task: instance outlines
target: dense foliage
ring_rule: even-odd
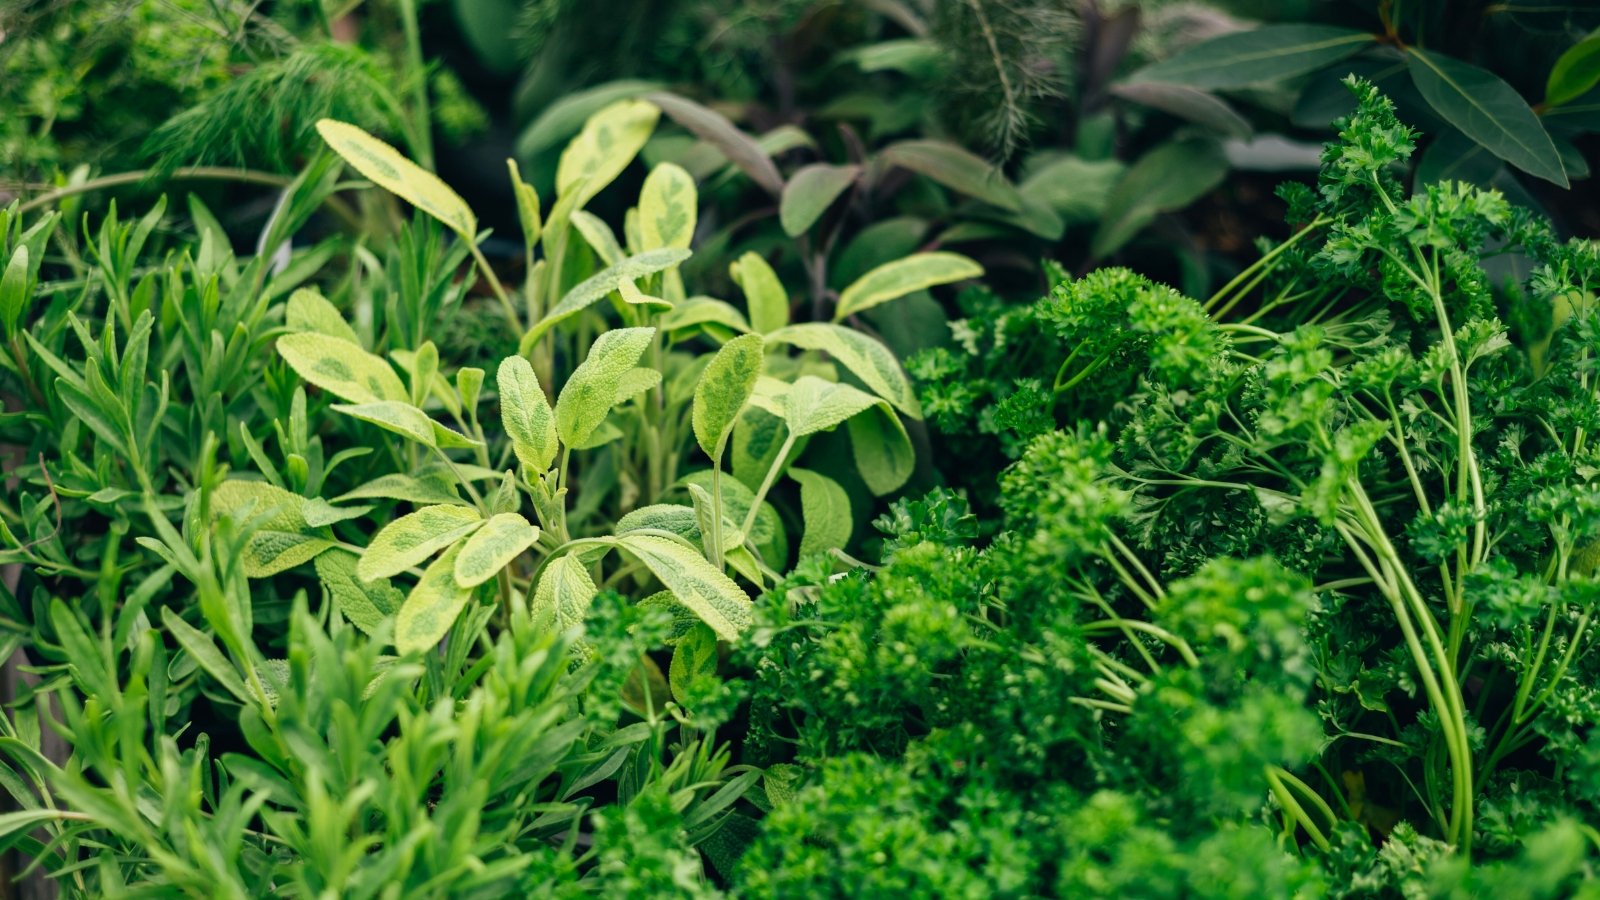
[[[1255,28],[1200,5],[919,0],[635,3],[626,27],[568,0],[124,3],[126,16],[61,1],[0,7],[0,146],[17,176],[0,211],[0,802],[5,883],[70,896],[1600,897],[1600,380],[1600,244],[1571,237],[1600,57],[1585,11],[1478,10],[1449,19],[1440,3],[1360,4]],[[1268,201],[1239,172],[1301,159],[1330,122],[1332,139]],[[1543,37],[1523,59],[1496,46]],[[1290,120],[1294,140],[1252,140]]]

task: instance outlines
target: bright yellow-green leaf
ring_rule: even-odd
[[[639,222],[641,249],[646,250],[664,247],[688,248],[695,228],[697,213],[697,195],[694,179],[682,167],[669,163],[662,163],[654,168],[647,177],[641,190],[639,205]]]
[[[454,575],[455,562],[461,548],[458,544],[445,552],[426,569],[400,609],[396,619],[395,636],[396,647],[401,654],[427,651],[439,643],[449,631],[474,592],[458,584]]]
[[[334,306],[316,288],[300,288],[291,294],[286,307],[286,324],[292,332],[313,332],[344,340],[359,347],[360,342],[353,329]]]
[[[577,446],[584,443],[609,414],[624,374],[633,368],[649,346],[656,330],[648,327],[614,329],[603,334],[594,342],[584,362],[575,369],[560,392],[555,409],[556,427],[561,441],[569,446]]]
[[[660,115],[659,107],[645,101],[628,99],[612,103],[588,118],[583,128],[562,153],[557,170],[556,183],[558,195],[565,195],[574,190],[578,192],[577,206],[581,207],[614,180],[634,158],[653,132]]]
[[[675,540],[650,534],[630,534],[615,539],[617,546],[631,554],[652,572],[680,603],[692,610],[724,640],[734,641],[750,623],[752,602],[732,579],[714,567],[695,550]]]
[[[734,338],[720,349],[703,371],[695,389],[692,413],[692,424],[695,435],[703,451],[714,460],[720,460],[728,435],[762,372],[764,361],[764,343],[760,335],[750,334]]]
[[[548,471],[559,450],[554,414],[532,367],[526,359],[519,356],[504,359],[497,370],[502,420],[507,435],[511,438],[514,452],[520,462],[536,475]]]
[[[878,266],[859,278],[841,292],[834,317],[837,321],[889,301],[926,288],[982,276],[984,270],[978,263],[962,255],[948,252],[929,252],[916,254]]]
[[[789,322],[789,299],[786,290],[769,264],[760,255],[748,251],[730,266],[730,274],[745,294],[751,325],[756,332],[766,334],[783,327]]]
[[[513,560],[536,542],[541,531],[517,513],[502,513],[493,516],[466,540],[456,559],[455,578],[462,587],[474,587],[491,579]]]
[[[584,564],[575,556],[563,555],[549,561],[542,572],[531,603],[531,616],[536,626],[564,630],[582,623],[597,590]]]
[[[263,482],[236,480],[228,480],[217,486],[210,495],[210,513],[213,519],[225,516],[252,527],[241,561],[245,575],[251,578],[267,577],[303,564],[334,545],[316,532],[307,522],[305,514],[306,498]]]
[[[469,535],[482,526],[483,520],[476,509],[456,505],[443,504],[423,508],[393,521],[376,533],[360,560],[357,570],[363,581],[393,576],[424,561],[434,554]]]
[[[409,394],[391,366],[385,361],[349,341],[319,333],[305,332],[281,336],[276,342],[278,353],[304,380],[344,400],[357,404],[409,400]]]
[[[515,195],[526,249],[530,252],[532,247],[538,243],[542,232],[541,203],[536,189],[522,180],[516,160],[507,158],[507,164]]]
[[[469,242],[476,238],[476,217],[463,199],[436,176],[407,159],[391,146],[353,125],[331,119],[322,119],[317,124],[318,132],[333,150],[365,177],[443,223]]]
[[[870,389],[905,415],[919,420],[922,414],[919,403],[903,370],[892,352],[879,341],[848,327],[826,323],[803,323],[786,327],[765,336],[769,344],[784,343],[804,349],[825,352],[855,375]]]

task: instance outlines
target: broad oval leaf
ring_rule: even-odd
[[[647,99],[656,105],[681,126],[716,147],[761,187],[774,197],[782,196],[784,182],[771,158],[755,139],[742,131],[720,113],[675,94],[656,92],[647,95]]]
[[[814,376],[806,375],[796,380],[784,396],[784,420],[791,434],[800,437],[828,430],[883,401],[876,397],[849,385],[830,382]]]
[[[535,120],[526,127],[518,137],[515,146],[515,156],[524,163],[531,162],[545,150],[555,147],[578,133],[589,118],[598,111],[619,100],[636,98],[660,87],[652,81],[619,80],[566,94],[543,109]]]
[[[497,377],[503,426],[511,440],[518,461],[536,475],[546,472],[555,460],[559,447],[554,415],[531,364],[523,357],[517,356],[504,359],[498,368]]]
[[[786,290],[776,274],[764,258],[753,252],[747,252],[730,265],[730,274],[745,294],[751,327],[758,333],[764,334],[786,326],[789,320],[789,298]]]
[[[706,689],[703,685],[708,685],[714,690],[720,683],[716,678],[718,659],[718,642],[716,634],[707,625],[699,625],[687,633],[678,643],[674,649],[669,668],[669,686],[673,700],[690,709]]]
[[[750,624],[752,602],[740,587],[724,573],[718,570],[693,549],[672,539],[649,534],[628,534],[615,539],[616,545],[631,554],[650,570],[682,605],[690,609],[723,640],[734,641]]]
[[[903,486],[914,471],[916,461],[915,452],[902,422],[885,408],[877,407],[848,420],[847,428],[857,469],[863,480],[873,493],[880,496],[891,492]]]
[[[555,409],[556,429],[562,443],[575,447],[583,444],[608,416],[622,378],[639,362],[657,331],[651,327],[615,329],[605,332],[596,339],[583,363],[576,368],[560,392]]]
[[[798,554],[802,558],[836,548],[843,548],[850,538],[854,526],[848,494],[836,481],[822,474],[805,469],[791,468],[788,473],[800,485],[802,516],[804,527]]]
[[[456,490],[454,482],[448,477],[439,474],[415,476],[403,473],[392,473],[372,480],[338,497],[337,501],[364,499],[393,499],[424,505],[446,504],[467,505]]]
[[[420,409],[404,401],[381,401],[361,404],[334,404],[330,408],[421,444],[429,448],[471,446],[471,442],[463,436],[440,425]],[[445,431],[454,436],[457,440],[439,440]]]
[[[250,578],[267,577],[306,563],[335,544],[315,532],[307,522],[305,513],[307,498],[263,482],[227,479],[210,493],[209,508],[212,520],[226,516],[250,528],[241,561],[244,574]]]
[[[476,239],[476,217],[461,197],[436,176],[411,162],[391,146],[353,125],[331,119],[321,119],[316,124],[318,132],[334,151],[365,177],[443,223],[469,242]]]
[[[1552,68],[1547,80],[1545,106],[1554,107],[1567,103],[1583,95],[1600,83],[1600,29],[1562,54]]]
[[[651,170],[641,189],[639,204],[639,222],[641,249],[648,250],[666,247],[689,248],[697,218],[697,195],[694,179],[682,167],[669,163],[662,163]]]
[[[422,562],[434,554],[471,534],[484,523],[476,508],[443,504],[423,508],[393,521],[377,533],[361,557],[357,569],[360,579],[371,580],[394,576]]]
[[[348,551],[336,547],[318,555],[315,560],[315,568],[326,595],[342,615],[363,632],[371,636],[400,609],[405,595],[386,578],[363,581],[357,576],[358,556]]]
[[[285,316],[286,325],[293,332],[312,332],[343,340],[359,347],[360,342],[355,332],[333,304],[314,288],[300,288],[293,292],[287,302]]]
[[[693,297],[676,306],[659,320],[659,327],[669,333],[685,332],[706,326],[717,326],[735,332],[748,332],[752,330],[743,313],[727,302],[706,297]]]
[[[459,585],[453,572],[460,549],[459,545],[450,548],[427,568],[402,605],[396,617],[395,642],[397,650],[402,654],[428,651],[444,638],[472,596],[473,590]]]
[[[577,136],[568,145],[560,157],[556,179],[557,194],[562,196],[576,190],[577,207],[581,207],[615,179],[637,155],[655,129],[661,111],[655,105],[640,100],[626,99],[612,103],[590,116]]]
[[[780,415],[751,404],[742,412],[734,427],[732,443],[732,470],[736,479],[752,492],[758,488],[765,474],[774,463],[783,443],[785,425]]]
[[[1114,95],[1183,118],[1229,137],[1247,139],[1254,133],[1250,123],[1226,102],[1211,94],[1191,86],[1153,81],[1138,81],[1110,86],[1109,92]]]
[[[695,435],[703,451],[715,461],[720,461],[730,431],[761,375],[764,362],[764,341],[760,335],[750,334],[734,338],[720,349],[703,371],[695,389],[692,413],[692,424]]]
[[[1124,172],[1107,199],[1105,214],[1091,244],[1091,253],[1099,259],[1116,251],[1161,213],[1181,208],[1213,189],[1226,175],[1228,164],[1220,149],[1211,141],[1188,140],[1163,144],[1142,157]]]
[[[802,234],[847,190],[853,185],[860,175],[860,166],[854,164],[841,166],[823,163],[815,163],[802,168],[793,174],[784,188],[779,210],[780,222],[785,233],[792,237]]]
[[[466,588],[474,587],[492,578],[539,539],[539,529],[518,513],[501,513],[491,517],[467,539],[456,557],[454,572],[457,583]]]
[[[1425,100],[1446,121],[1502,159],[1524,171],[1565,188],[1570,185],[1560,155],[1541,122],[1526,102],[1513,88],[1491,72],[1446,56],[1408,47],[1409,69],[1413,82]]]
[[[617,390],[613,400],[613,406],[618,406],[660,385],[663,379],[661,373],[655,369],[644,366],[639,366],[625,372],[619,381]]]
[[[876,267],[841,291],[834,317],[836,321],[914,292],[934,286],[982,276],[984,271],[981,265],[962,255],[943,251],[914,254]]]
[[[1225,35],[1188,48],[1174,56],[1141,69],[1132,76],[1133,80],[1168,82],[1198,88],[1233,88],[1288,78],[1313,71],[1353,55],[1374,44],[1376,38],[1371,33],[1332,26],[1297,24],[1278,24]]]
[[[688,250],[680,248],[663,248],[644,252],[626,259],[597,273],[572,288],[522,339],[522,347],[525,352],[540,338],[557,324],[619,289],[623,282],[634,282],[677,265],[692,255]]]
[[[908,379],[892,352],[880,342],[864,334],[841,325],[825,323],[804,323],[786,327],[766,335],[766,340],[773,344],[784,343],[803,349],[826,352],[880,396],[901,412],[915,419],[921,419],[921,408]]]
[[[551,559],[541,574],[531,602],[532,619],[537,626],[565,630],[581,624],[593,599],[598,591],[584,564],[578,557],[568,554]]]
[[[925,176],[957,192],[1012,212],[1021,211],[1021,197],[1015,185],[998,169],[982,158],[957,145],[939,140],[923,139],[898,142],[882,150],[878,156],[881,161],[901,167]]]
[[[278,337],[275,346],[280,356],[306,381],[348,402],[359,404],[387,401],[407,401],[410,395],[393,369],[387,362],[349,341],[319,333],[304,332]]]

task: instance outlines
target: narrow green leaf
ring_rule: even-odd
[[[453,481],[443,475],[415,476],[403,473],[392,473],[369,481],[335,499],[339,502],[364,499],[394,499],[422,505],[450,504],[467,505],[457,492]]]
[[[742,589],[728,576],[715,568],[696,551],[671,539],[648,534],[630,534],[615,539],[618,546],[633,555],[652,572],[680,603],[692,610],[724,640],[734,641],[750,623],[752,602]]]
[[[730,265],[730,274],[745,294],[751,327],[758,333],[765,334],[785,326],[789,320],[789,298],[786,290],[769,264],[760,255],[753,252],[747,252]]]
[[[523,233],[525,251],[531,254],[532,248],[539,242],[543,226],[541,215],[541,201],[535,188],[523,181],[516,160],[507,158],[507,164],[517,204],[519,218]]]
[[[931,139],[900,141],[883,149],[878,156],[881,161],[921,174],[957,192],[1012,212],[1021,211],[1021,198],[1017,189],[1001,171],[982,158],[955,144]]]
[[[859,165],[838,166],[824,163],[816,163],[804,167],[793,174],[785,186],[780,204],[780,222],[785,233],[794,237],[806,232],[837,199],[857,181],[861,170]]]
[[[503,427],[513,443],[513,450],[519,462],[535,474],[542,474],[552,466],[559,449],[554,414],[531,365],[524,357],[516,356],[502,360],[497,375]]]
[[[456,559],[454,572],[457,583],[466,588],[474,587],[489,580],[537,541],[540,531],[521,515],[514,513],[501,513],[492,517],[466,540]]]
[[[1449,123],[1502,159],[1523,171],[1566,188],[1569,182],[1559,154],[1539,118],[1513,88],[1491,72],[1446,56],[1408,47],[1409,70],[1414,84],[1431,107]]]
[[[334,548],[318,555],[315,560],[315,568],[327,597],[341,614],[364,633],[372,635],[395,615],[404,600],[404,594],[386,578],[364,581],[357,576],[358,556],[343,549]]]
[[[722,114],[675,94],[655,92],[647,95],[647,99],[655,104],[681,126],[715,146],[759,186],[775,197],[781,196],[784,182],[768,153],[751,137],[740,130]]]
[[[680,248],[664,248],[648,251],[626,259],[597,273],[574,287],[522,338],[522,351],[529,350],[535,342],[557,324],[619,289],[623,282],[634,282],[677,265],[692,255],[688,250]]]
[[[292,293],[287,302],[285,317],[287,327],[293,332],[312,332],[343,340],[359,347],[360,342],[354,330],[339,312],[337,308],[315,288],[300,288]]]
[[[639,204],[639,223],[642,251],[666,247],[688,248],[696,225],[698,200],[694,179],[682,167],[669,163],[662,163],[651,170],[641,189]]]
[[[1555,107],[1571,101],[1583,95],[1600,83],[1600,30],[1596,30],[1584,39],[1564,52],[1554,65],[1548,77],[1544,102],[1546,107]]]
[[[1211,94],[1191,86],[1154,81],[1134,81],[1110,86],[1109,93],[1124,99],[1178,116],[1229,137],[1244,139],[1249,138],[1253,132],[1250,123],[1227,103]]]
[[[655,335],[656,329],[645,327],[614,329],[603,334],[595,341],[583,363],[574,371],[560,392],[555,409],[556,428],[562,442],[570,446],[582,445],[609,414],[622,376],[637,364]]]
[[[1188,48],[1174,56],[1141,69],[1132,76],[1132,80],[1166,82],[1198,88],[1236,88],[1264,82],[1281,80],[1314,71],[1353,55],[1375,44],[1375,36],[1367,32],[1331,26],[1299,24],[1278,24],[1225,35]]]
[[[626,168],[653,133],[660,115],[658,107],[642,100],[625,99],[612,103],[590,116],[577,136],[568,145],[561,155],[556,176],[557,194],[563,196],[576,189],[579,208],[608,185]]]
[[[709,330],[707,326],[737,333],[746,333],[753,330],[744,315],[736,308],[724,301],[703,297],[692,297],[672,309],[658,320],[658,325],[663,331],[681,338],[700,330]]]
[[[377,533],[361,557],[357,570],[359,577],[368,581],[393,576],[424,561],[437,552],[453,544],[477,530],[484,523],[476,509],[453,505],[437,505],[423,508],[393,521]]]
[[[15,335],[20,318],[28,300],[29,262],[29,250],[25,244],[19,244],[15,249],[0,279],[0,321],[7,337]]]
[[[695,389],[692,413],[693,430],[702,450],[714,460],[720,460],[726,439],[763,370],[764,358],[764,342],[760,335],[751,334],[734,338],[722,347],[703,371]]]
[[[571,215],[570,222],[593,250],[603,264],[613,267],[627,257],[610,226],[601,218],[584,210],[576,210]]]
[[[767,334],[768,344],[788,344],[802,349],[825,352],[855,375],[870,389],[905,415],[918,420],[922,415],[920,405],[903,370],[891,351],[878,340],[844,326],[826,323],[805,323],[786,327]]]
[[[438,644],[448,632],[472,596],[472,589],[460,586],[454,575],[456,559],[460,551],[460,544],[448,549],[424,571],[417,584],[406,598],[396,617],[395,644],[399,653],[425,652]]]
[[[881,265],[866,273],[841,292],[834,317],[836,321],[914,292],[934,286],[982,276],[985,270],[976,262],[962,255],[948,252],[919,253]]]
[[[331,119],[321,119],[316,125],[318,132],[334,151],[365,177],[443,223],[470,243],[476,239],[476,218],[463,199],[436,176],[413,163],[389,145],[353,125]]]
[[[799,549],[800,558],[836,548],[843,548],[850,538],[854,526],[848,494],[836,481],[819,473],[792,467],[788,473],[800,484],[802,515],[804,530]]]
[[[254,693],[248,689],[238,672],[216,645],[210,636],[193,627],[170,607],[162,607],[162,619],[167,629],[191,658],[226,690],[243,703],[248,704],[259,702]]]
[[[302,379],[348,402],[359,404],[387,401],[408,401],[409,393],[392,367],[385,361],[349,341],[319,333],[303,332],[279,337],[275,345],[279,354]]]
[[[542,572],[531,603],[532,620],[538,625],[553,629],[566,630],[582,623],[597,590],[583,562],[575,556],[568,554],[551,559]]]
[[[1181,208],[1213,189],[1226,175],[1228,164],[1219,147],[1210,141],[1186,140],[1162,144],[1142,157],[1124,172],[1107,200],[1105,214],[1091,245],[1092,254],[1098,258],[1107,256],[1121,247],[1161,213]]]

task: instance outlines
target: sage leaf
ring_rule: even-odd
[[[1372,33],[1333,26],[1297,24],[1277,24],[1229,34],[1192,46],[1168,59],[1152,64],[1134,73],[1131,80],[1168,82],[1201,89],[1243,87],[1264,82],[1281,80],[1311,72],[1346,58],[1374,45],[1376,39]]]
[[[457,556],[454,570],[457,583],[463,587],[470,588],[488,581],[536,542],[540,534],[539,529],[518,513],[502,513],[493,516],[467,539]]]
[[[1570,184],[1559,154],[1539,118],[1515,90],[1491,72],[1446,56],[1408,47],[1409,70],[1414,84],[1431,107],[1450,124],[1497,156],[1523,171],[1566,188]]]
[[[339,502],[363,499],[393,499],[424,505],[450,504],[467,505],[457,492],[453,481],[443,475],[415,476],[403,473],[392,473],[372,480],[336,498]]]
[[[539,241],[542,232],[541,203],[537,190],[522,180],[519,166],[515,160],[507,158],[507,164],[516,200],[519,218],[523,233],[525,252],[531,255],[532,249]]]
[[[573,287],[522,339],[522,356],[539,339],[557,324],[619,289],[623,282],[634,282],[677,265],[689,257],[690,251],[680,248],[662,248],[648,251],[626,259],[599,272]]]
[[[762,374],[764,359],[764,342],[760,335],[750,334],[735,338],[724,345],[713,357],[702,373],[695,389],[692,412],[693,431],[702,450],[715,461],[720,462],[727,438],[740,412],[753,391],[757,380]]]
[[[784,187],[779,210],[780,223],[786,234],[794,238],[807,231],[839,197],[855,183],[860,176],[861,168],[857,165],[834,165],[823,163],[816,163],[804,167],[795,172]]]
[[[302,379],[350,403],[359,404],[393,401],[406,402],[410,396],[393,368],[381,358],[346,340],[314,332],[303,332],[279,337],[275,345],[279,354]]]
[[[744,314],[727,302],[705,297],[692,297],[675,307],[658,320],[658,326],[664,331],[679,337],[687,337],[700,330],[712,330],[706,327],[724,328],[733,333],[748,333],[752,329]]]
[[[826,352],[847,369],[871,390],[902,413],[914,419],[922,418],[921,407],[902,368],[892,352],[879,341],[848,327],[827,323],[804,323],[786,327],[766,335],[767,342],[775,344],[787,344],[801,349]]]
[[[438,644],[449,631],[472,595],[472,589],[460,586],[454,575],[455,562],[461,548],[459,544],[450,548],[429,566],[406,598],[396,617],[395,644],[401,654],[426,651]]]
[[[914,292],[934,286],[982,276],[985,271],[978,263],[962,255],[949,252],[919,253],[881,265],[866,273],[841,292],[834,317],[836,321]]]
[[[771,158],[752,137],[740,130],[723,115],[698,103],[674,94],[655,92],[647,95],[647,99],[655,104],[681,126],[716,147],[759,186],[773,197],[781,197],[784,182]]]
[[[925,176],[957,192],[1012,212],[1021,211],[1021,196],[1016,187],[1001,171],[982,158],[957,145],[940,140],[920,139],[897,142],[883,149],[877,156],[882,162],[901,167]]]
[[[589,117],[582,129],[561,154],[557,170],[556,185],[558,196],[577,192],[577,207],[581,207],[608,185],[626,168],[653,133],[660,115],[659,107],[641,100],[625,99],[609,104]]]
[[[391,146],[353,125],[331,119],[321,119],[316,124],[318,132],[335,152],[365,177],[446,225],[467,241],[475,241],[477,219],[464,200],[436,176],[411,162]]]
[[[1250,123],[1222,99],[1192,86],[1153,81],[1137,81],[1110,86],[1109,93],[1124,99],[1183,118],[1231,138],[1247,139],[1254,133]]]
[[[358,557],[353,553],[335,547],[317,556],[314,563],[317,574],[327,598],[341,614],[364,633],[374,635],[384,623],[389,622],[400,608],[405,595],[386,578],[364,581],[357,576]]]
[[[877,408],[847,420],[847,428],[857,469],[869,489],[879,496],[895,491],[907,482],[915,468],[916,454],[902,422],[886,409]]]
[[[733,580],[715,568],[696,551],[674,540],[650,534],[631,534],[615,538],[616,545],[634,556],[685,606],[689,608],[721,638],[734,641],[750,623],[752,602]]]
[[[850,418],[883,401],[850,385],[834,383],[808,374],[796,380],[784,396],[784,420],[792,435],[800,437],[831,429]]]
[[[343,340],[359,347],[360,342],[355,332],[333,304],[314,288],[300,288],[291,293],[286,306],[285,319],[287,327],[293,332],[312,332]]]
[[[612,406],[618,406],[660,385],[662,381],[662,374],[657,370],[643,365],[626,371],[618,383]]]
[[[694,701],[704,695],[708,686],[714,690],[720,683],[716,677],[718,658],[718,644],[717,635],[709,626],[702,624],[690,630],[677,644],[672,655],[668,673],[669,687],[674,700],[685,707],[692,707]]]
[[[601,218],[584,210],[575,210],[569,219],[573,226],[590,246],[603,263],[608,266],[615,265],[627,257],[610,226]]]
[[[210,512],[212,519],[227,517],[251,529],[241,559],[244,574],[250,578],[267,577],[303,564],[335,544],[314,533],[305,516],[306,498],[263,482],[228,480],[214,488],[210,496]]]
[[[368,581],[393,576],[419,564],[441,550],[456,543],[482,526],[483,521],[477,510],[469,507],[442,504],[423,508],[393,521],[377,532],[360,558],[357,571],[360,578]]]
[[[560,392],[555,409],[556,428],[561,441],[570,447],[584,443],[608,415],[624,374],[634,367],[647,349],[656,332],[653,327],[618,328],[603,333],[594,343],[583,363],[576,368]]]
[[[784,327],[789,321],[789,298],[786,290],[776,274],[764,258],[753,252],[747,252],[730,266],[730,273],[745,295],[751,326],[756,332],[765,334]]]
[[[639,208],[640,249],[645,250],[669,247],[688,249],[695,228],[697,216],[697,194],[693,177],[681,167],[670,163],[662,163],[651,170],[640,191]]]
[[[563,555],[550,560],[542,572],[531,603],[531,616],[536,626],[565,631],[582,623],[597,590],[583,562],[573,555]]]
[[[854,527],[848,494],[836,481],[822,474],[805,469],[791,468],[788,473],[800,485],[802,516],[804,528],[798,553],[801,558],[846,546]]]
[[[503,360],[498,368],[497,377],[503,427],[512,442],[513,450],[519,462],[534,474],[540,474],[548,470],[555,460],[559,447],[553,411],[530,363],[524,357],[516,356]]]
[[[382,401],[369,403],[349,404],[334,404],[330,408],[431,448],[440,446],[436,437],[435,422],[420,409],[405,401]]]

